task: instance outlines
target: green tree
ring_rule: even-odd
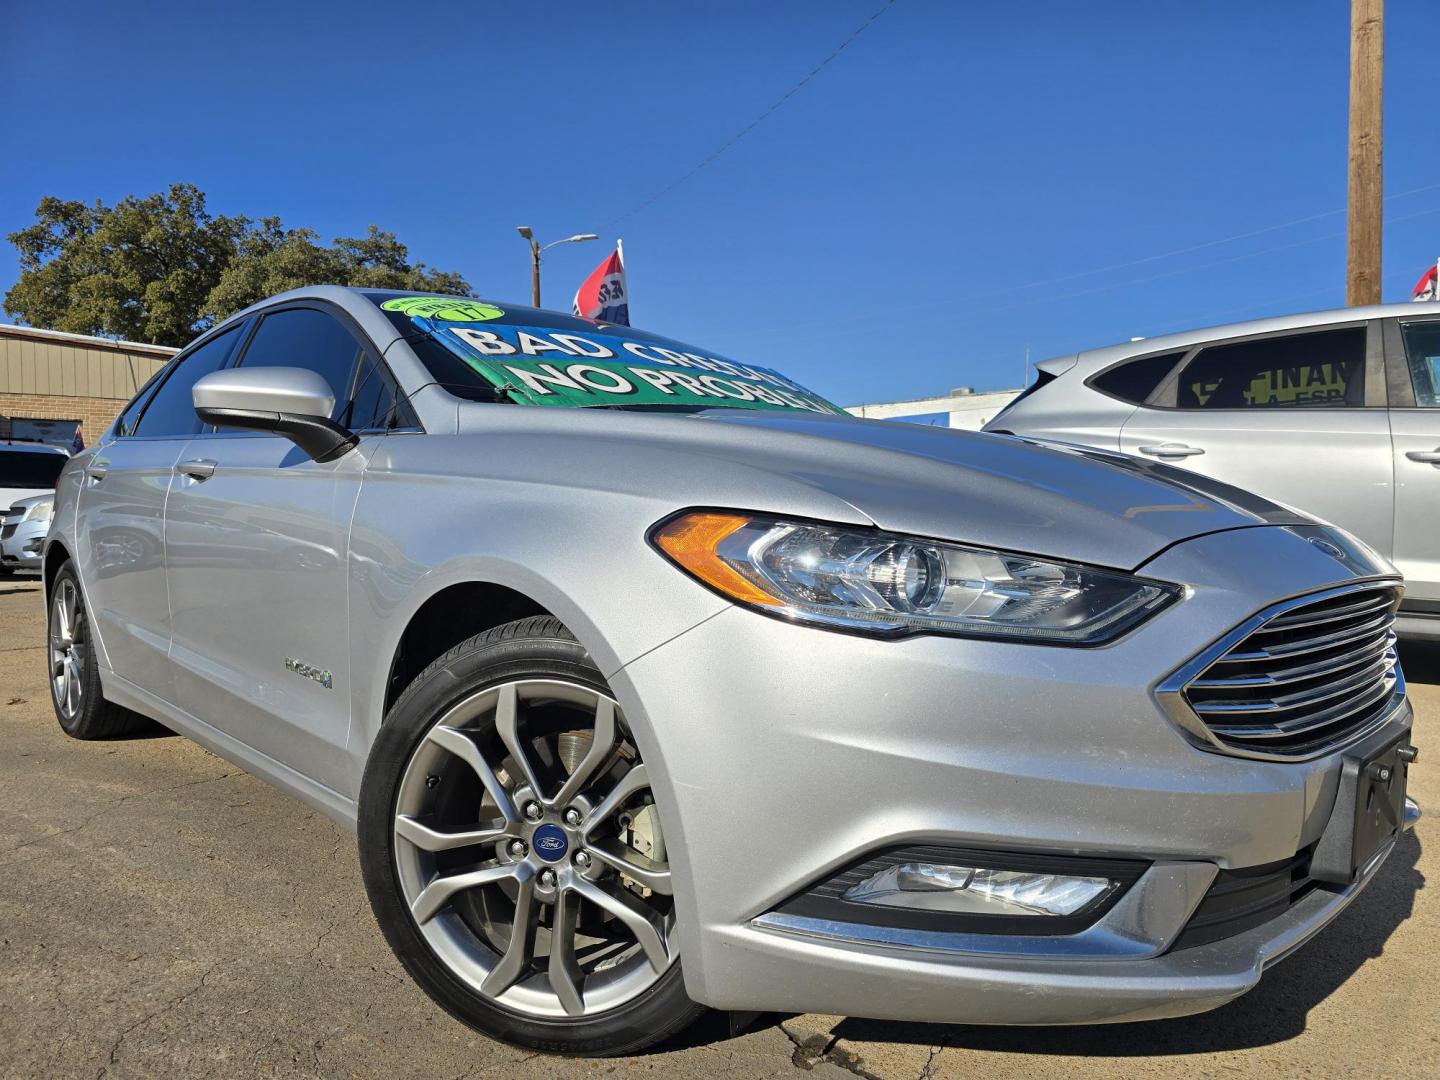
[[[314,230],[302,228],[286,230],[277,217],[266,217],[237,237],[234,254],[203,303],[203,318],[212,323],[267,297],[296,287],[324,283],[346,284],[347,277],[335,252],[319,246]]]
[[[371,225],[365,238],[338,238],[330,248],[321,245],[313,229],[286,229],[278,217],[213,216],[207,211],[204,194],[191,184],[176,184],[163,194],[126,197],[112,207],[46,197],[39,202],[34,225],[8,235],[19,253],[21,277],[3,298],[6,313],[38,327],[179,346],[214,322],[268,296],[294,287],[324,283],[472,295],[464,277],[409,262],[407,248],[393,235]]]
[[[407,247],[398,241],[394,233],[380,231],[376,225],[370,225],[364,238],[338,238],[333,249],[344,266],[346,274],[345,283],[359,287],[397,289],[467,295],[471,293],[469,284],[458,274],[430,269],[422,263],[409,264]]]
[[[21,277],[5,295],[5,311],[37,327],[89,334],[101,333],[164,344],[181,344],[194,335],[201,307],[232,256],[235,240],[246,229],[246,219],[209,215],[203,194],[192,185],[176,184],[167,193],[126,197],[113,207],[45,197],[37,208],[35,224],[8,237],[20,253]]]

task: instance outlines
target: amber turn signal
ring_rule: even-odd
[[[724,539],[750,523],[750,519],[742,515],[700,511],[685,514],[666,523],[653,534],[653,542],[666,556],[691,575],[725,595],[740,602],[770,606],[784,606],[782,600],[766,592],[727,564],[717,553],[717,548]]]

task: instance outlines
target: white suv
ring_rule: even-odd
[[[1116,450],[1198,472],[1342,526],[1393,562],[1407,582],[1396,628],[1404,636],[1440,638],[1440,311],[1440,303],[1407,303],[1292,315],[1136,341],[1043,361],[1037,382],[986,426],[986,430]]]

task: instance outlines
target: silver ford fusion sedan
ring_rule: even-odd
[[[992,1024],[1090,1023],[1188,1015],[1236,998],[1355,899],[1420,810],[1404,795],[1411,720],[1391,629],[1402,586],[1393,569],[1352,536],[1205,477],[1108,453],[853,418],[782,374],[635,330],[507,304],[321,286],[287,293],[234,316],[181,353],[63,473],[44,556],[52,685],[60,725],[79,739],[115,735],[151,716],[356,830],[366,887],[380,928],[411,975],[442,1007],[485,1033],[554,1052],[630,1052],[679,1031],[706,1007]]]

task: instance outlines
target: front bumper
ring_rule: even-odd
[[[1202,537],[1174,547],[1145,567],[1146,575],[1190,585],[1186,599],[1118,642],[1093,650],[931,637],[887,642],[802,628],[739,609],[726,611],[637,660],[611,677],[653,775],[676,883],[677,933],[690,996],[719,1008],[804,1011],[940,1022],[1042,1024],[1139,1020],[1211,1009],[1251,989],[1266,968],[1322,928],[1359,894],[1391,849],[1382,850],[1355,883],[1337,891],[1317,889],[1262,926],[1207,945],[1167,952],[1218,870],[1251,867],[1286,859],[1322,838],[1337,798],[1341,753],[1299,762],[1256,761],[1198,750],[1171,723],[1155,698],[1155,686],[1203,647],[1274,600],[1349,582],[1344,566],[1280,529],[1256,528]],[[870,927],[805,925],[775,915],[785,900],[870,852],[907,842],[1141,860],[1154,864],[1126,898],[1089,932],[1026,942],[905,940]],[[1406,705],[1391,720],[1395,731],[1410,723]]]
[[[43,521],[25,520],[21,511],[0,515],[0,567],[9,570],[23,569],[39,570],[43,563],[42,551],[49,525],[49,518]]]
[[[1347,908],[1373,878],[1395,847],[1394,842],[1378,853],[1356,883],[1337,891],[1313,890],[1282,915],[1247,932],[1208,945],[1141,959],[965,954],[920,947],[905,949],[837,939],[816,928],[766,924],[766,916],[726,940],[740,964],[753,963],[762,974],[767,996],[749,1007],[764,1011],[794,1010],[794,1000],[811,992],[812,978],[824,980],[824,1006],[810,1011],[841,1015],[874,1015],[914,1021],[1017,1025],[1112,1023],[1169,1018],[1207,1011],[1243,995],[1258,983],[1265,970],[1299,948]],[[1214,863],[1156,865],[1149,873],[1163,877],[1167,888],[1174,885],[1177,871],[1190,875],[1187,884],[1214,877]],[[1192,895],[1183,887],[1169,894],[1173,903]],[[1110,926],[1108,935],[1127,945],[1134,944]],[[1413,803],[1409,825],[1420,815]],[[757,929],[768,939],[756,940]]]

